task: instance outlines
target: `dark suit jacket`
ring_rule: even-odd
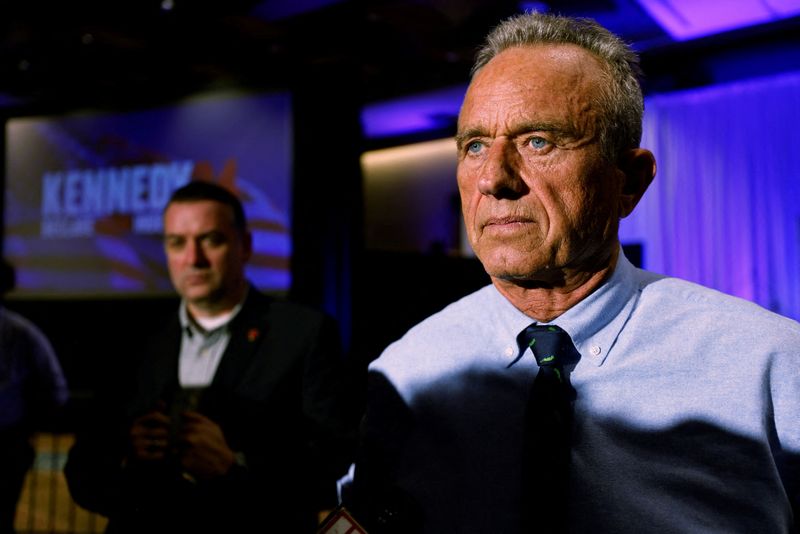
[[[245,455],[246,467],[236,467],[220,481],[191,483],[167,462],[158,466],[125,463],[127,434],[132,419],[162,404],[169,406],[178,390],[178,360],[181,332],[176,312],[162,335],[153,338],[144,352],[131,391],[120,415],[100,415],[96,425],[79,438],[71,451],[65,472],[73,498],[81,505],[110,517],[110,532],[180,532],[198,529],[206,531],[313,532],[315,510],[332,505],[335,478],[343,474],[349,464],[354,427],[337,333],[333,322],[319,313],[297,305],[268,298],[252,288],[243,307],[231,324],[231,337],[211,385],[203,392],[198,410],[220,425],[230,448]],[[107,404],[97,414],[107,414],[112,402]],[[118,425],[108,425],[107,417],[122,422]]]

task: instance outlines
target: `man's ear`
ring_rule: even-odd
[[[641,148],[626,150],[618,159],[618,166],[624,177],[621,194],[620,205],[620,219],[630,215],[653,180],[656,173],[656,163],[654,155],[649,150]]]

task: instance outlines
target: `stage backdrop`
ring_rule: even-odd
[[[655,181],[632,217],[622,223],[622,242],[644,242],[644,266],[651,270],[691,280],[756,302],[781,314],[800,319],[800,129],[800,77],[799,73],[647,98],[643,146],[654,150],[659,166]]]
[[[171,191],[192,179],[218,182],[240,195],[254,233],[254,253],[247,274],[263,290],[279,292],[289,289],[292,134],[291,100],[288,94],[224,94],[204,95],[172,106],[136,112],[84,113],[65,116],[16,118],[6,123],[6,151],[4,253],[19,271],[17,297],[85,297],[162,295],[171,292],[163,254],[161,213]]]

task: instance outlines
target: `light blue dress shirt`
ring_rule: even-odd
[[[552,322],[569,332],[582,357],[569,374],[577,393],[571,477],[570,532],[658,532],[787,532],[792,523],[790,499],[800,499],[800,324],[744,301],[682,280],[655,275],[635,268],[621,255],[613,276],[590,296]],[[533,320],[518,310],[490,285],[452,304],[416,326],[371,364],[371,374],[384,377],[410,410],[414,425],[393,436],[391,423],[379,422],[387,442],[402,443],[401,452],[390,460],[398,473],[397,485],[413,496],[425,514],[425,533],[517,533],[526,505],[521,500],[520,483],[524,410],[528,389],[538,369],[533,356],[521,358],[515,337]],[[372,411],[367,426],[381,420],[381,414]]]

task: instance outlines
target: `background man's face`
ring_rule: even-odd
[[[574,45],[540,45],[507,49],[492,60],[473,78],[460,113],[457,139],[459,146],[458,181],[467,233],[471,244],[489,274],[499,279],[557,282],[564,267],[586,266],[606,260],[616,244],[623,173],[603,159],[598,133],[597,85],[602,81],[602,69],[598,60],[589,53]]]
[[[235,228],[232,208],[214,200],[176,202],[169,205],[164,214],[164,242],[170,276],[175,289],[188,303],[191,311],[213,312],[222,305],[230,304],[231,299],[238,299],[244,286],[244,266],[250,255],[249,241]]]

